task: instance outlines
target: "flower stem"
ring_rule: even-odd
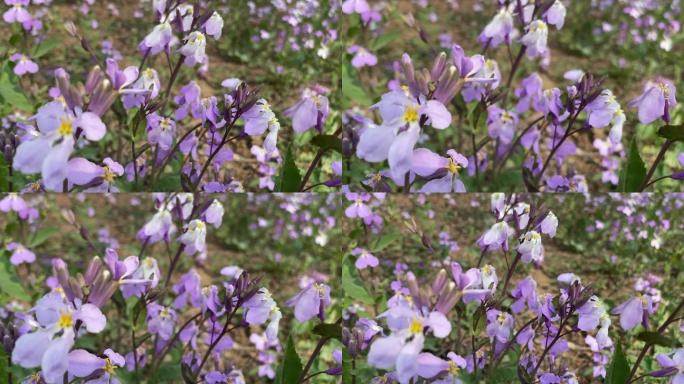
[[[658,165],[662,162],[667,151],[674,142],[674,141],[668,139],[663,143],[659,152],[655,160],[651,166],[648,172],[639,189],[639,192],[643,191],[649,184],[650,181],[653,176]]]

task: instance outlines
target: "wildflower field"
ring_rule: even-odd
[[[1,0],[0,23],[0,384],[591,384],[684,384],[684,103],[684,16],[682,0]]]

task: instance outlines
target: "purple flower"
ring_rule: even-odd
[[[98,115],[91,112],[84,112],[77,108],[75,114],[67,110],[65,105],[60,101],[53,101],[41,107],[35,117],[39,132],[34,134],[29,133],[26,138],[17,148],[13,163],[14,168],[26,174],[42,173],[44,186],[48,189],[55,191],[63,191],[63,181],[67,178],[68,168],[68,160],[76,145],[75,135],[78,128],[82,130],[85,138],[92,141],[98,141],[103,138],[106,132],[106,127]]]
[[[400,383],[405,384],[409,383],[413,378],[421,373],[428,374],[429,370],[420,363],[425,362],[429,363],[430,359],[420,359],[425,339],[425,332],[428,328],[436,338],[446,338],[451,332],[451,324],[444,314],[436,311],[431,312],[426,315],[404,304],[401,304],[391,308],[379,316],[385,318],[391,331],[389,336],[377,338],[371,345],[368,354],[368,364],[373,367],[387,370],[396,369],[397,378]]]
[[[452,276],[456,284],[456,288],[461,291],[463,298],[463,303],[467,303],[475,301],[480,302],[484,301],[487,297],[494,293],[498,284],[498,279],[495,268],[490,265],[485,265],[480,269],[472,268],[464,273],[459,263],[453,262],[451,265]]]
[[[143,52],[148,52],[152,55],[156,55],[168,49],[174,39],[175,39],[171,25],[167,20],[157,25],[143,40],[139,45],[139,49]]]
[[[170,340],[173,334],[176,318],[176,313],[172,308],[165,307],[153,302],[147,305],[147,322],[149,334],[158,335],[163,340]]]
[[[412,98],[407,88],[397,91],[393,91],[383,95],[380,102],[370,108],[378,110],[383,120],[383,124],[377,127],[371,124],[361,133],[357,149],[357,157],[370,162],[381,162],[387,159],[394,179],[401,179],[411,168],[413,149],[419,138],[421,127],[419,122],[426,117],[425,123],[437,129],[446,129],[451,123],[452,116],[445,106],[437,100],[427,100],[422,96],[416,100]]]
[[[202,32],[194,31],[187,37],[183,46],[177,52],[186,57],[185,62],[188,65],[192,67],[196,64],[206,64],[208,57],[205,52],[206,46],[206,37]]]
[[[346,199],[354,203],[345,209],[345,215],[349,218],[364,218],[372,214],[371,210],[365,203],[369,201],[371,197],[371,195],[367,193],[347,193],[345,195]]]
[[[462,155],[451,149],[447,151],[448,157],[442,157],[427,149],[423,148],[414,150],[411,162],[412,166],[411,170],[416,174],[426,178],[432,178],[420,190],[420,192],[433,193],[466,192],[464,184],[458,177],[460,171],[468,166],[468,160]]]
[[[500,140],[502,144],[510,144],[512,141],[515,134],[515,128],[518,123],[518,118],[517,114],[504,110],[495,105],[491,105],[487,110],[488,114],[488,133],[491,138]]]
[[[656,361],[666,369],[655,372],[664,372],[658,375],[656,374],[650,374],[655,377],[674,376],[669,383],[676,384],[680,384],[684,383],[684,348],[679,348],[667,354],[660,354],[656,357]]]
[[[8,212],[13,211],[18,213],[24,211],[28,207],[23,199],[16,193],[10,193],[0,200],[0,211],[4,212]]]
[[[123,175],[124,171],[123,166],[108,157],[103,162],[102,166],[93,163],[84,158],[74,158],[69,160],[67,178],[70,187],[74,185],[88,186],[85,192],[118,192],[118,188],[113,185],[116,178]]]
[[[375,256],[365,249],[361,248],[354,248],[351,253],[353,256],[358,256],[355,265],[357,269],[362,270],[368,267],[374,268],[378,266],[379,260]]]
[[[38,72],[38,66],[35,62],[31,61],[28,57],[22,54],[16,53],[11,56],[10,60],[17,63],[14,68],[14,73],[19,76],[29,73],[34,74]]]
[[[532,73],[531,75],[523,79],[520,84],[522,87],[515,90],[515,94],[519,99],[516,109],[518,113],[522,113],[528,111],[533,102],[541,98],[543,90],[543,81],[537,73]]]
[[[521,260],[526,263],[533,261],[538,265],[544,260],[544,251],[540,234],[535,231],[529,231],[519,238],[520,243],[516,249],[521,255]]]
[[[177,240],[186,246],[184,252],[189,255],[193,255],[198,252],[201,254],[205,252],[206,248],[206,225],[202,220],[195,219],[188,224],[187,229]]]
[[[314,317],[318,316],[323,322],[325,309],[330,303],[330,287],[324,284],[318,283],[313,283],[286,302],[287,307],[294,307],[295,317],[299,322],[303,323]]]
[[[509,44],[511,34],[514,30],[513,25],[513,13],[506,7],[501,7],[499,11],[481,33],[479,39],[482,44],[490,46],[492,49],[503,43]]]
[[[62,382],[64,374],[69,369],[69,351],[74,344],[76,323],[80,321],[84,325],[80,328],[92,333],[99,333],[106,327],[106,319],[98,307],[92,304],[85,304],[75,307],[65,299],[62,293],[54,291],[44,296],[39,300],[34,308],[38,327],[35,331],[26,333],[19,337],[12,352],[12,363],[17,364],[25,368],[32,368],[41,367],[43,377],[47,383],[58,383]]]
[[[668,80],[660,78],[653,82],[650,81],[646,83],[643,93],[629,103],[629,106],[638,108],[638,115],[639,119],[642,124],[649,124],[661,117],[667,124],[670,120],[669,110],[676,105],[676,87]]]
[[[526,302],[529,309],[534,312],[538,312],[540,303],[536,290],[537,286],[536,280],[529,276],[519,281],[515,288],[512,290],[511,294],[516,301],[511,305],[511,309],[514,314],[522,312]]]
[[[648,317],[648,315],[654,312],[653,303],[650,296],[640,296],[634,297],[621,304],[612,310],[612,314],[620,314],[620,325],[624,331],[628,331],[635,327],[640,323],[646,324]]]
[[[529,58],[533,58],[546,55],[548,49],[547,44],[548,28],[547,24],[541,20],[534,20],[529,25],[527,32],[520,40],[521,43],[527,47],[527,54]]]
[[[159,148],[165,151],[170,150],[173,143],[173,140],[176,133],[176,124],[174,120],[170,118],[162,117],[155,112],[147,116],[147,134],[149,143],[153,145],[159,145]]]
[[[25,247],[21,244],[13,242],[11,242],[5,247],[9,251],[13,251],[9,261],[14,265],[18,265],[22,263],[32,263],[36,260],[36,256],[32,251]]]
[[[348,14],[356,13],[360,14],[364,14],[370,10],[369,6],[366,0],[346,0],[342,5],[342,9],[343,13]]]
[[[122,98],[124,108],[128,110],[135,107],[139,107],[158,96],[161,87],[159,77],[157,71],[151,68],[147,68],[140,75],[123,93]]]
[[[486,232],[482,235],[478,241],[478,244],[481,248],[489,250],[495,250],[499,249],[508,250],[508,237],[512,235],[515,231],[504,221],[496,223]]]
[[[493,309],[487,310],[487,320],[486,333],[490,338],[495,340],[500,343],[506,343],[511,335],[511,331],[514,326],[514,318],[508,313]]]
[[[203,26],[206,35],[212,36],[215,40],[219,40],[222,34],[222,30],[224,25],[224,21],[218,12],[213,12],[212,16],[207,20]]]
[[[462,382],[459,378],[461,369],[466,368],[467,364],[466,360],[453,352],[447,354],[448,360],[443,360],[429,353],[422,353],[417,357],[418,372],[417,372],[420,377],[430,379],[442,373],[436,380],[431,382],[434,384],[461,384]]]
[[[553,4],[544,14],[544,18],[548,24],[554,25],[559,30],[563,27],[566,15],[566,9],[560,0],[556,0]]]
[[[354,57],[353,57],[351,62],[354,67],[359,68],[366,66],[375,66],[377,63],[377,57],[364,48],[357,45],[353,45],[346,51],[351,54],[355,53]]]
[[[542,221],[540,225],[541,231],[542,233],[547,235],[550,237],[555,237],[558,225],[558,220],[556,216],[553,212],[549,212],[545,218]]]
[[[217,200],[213,200],[209,207],[204,211],[203,216],[205,222],[212,225],[216,228],[220,227],[221,225],[224,213],[224,208],[222,203]]]
[[[245,122],[245,127],[244,129],[245,133],[251,136],[260,136],[271,126],[277,124],[279,128],[279,123],[268,102],[264,99],[259,99],[254,106],[242,114],[242,117]]]
[[[327,97],[323,95],[318,95],[310,91],[305,91],[300,101],[283,113],[284,116],[292,118],[292,125],[295,132],[302,133],[314,127],[321,131],[329,112],[329,102]]]
[[[612,143],[616,145],[621,142],[623,126],[626,119],[625,115],[620,106],[617,102],[615,97],[610,90],[604,90],[601,94],[588,105],[585,110],[588,114],[588,121],[591,126],[597,128],[602,128],[612,123],[613,125],[610,131],[609,136]]]
[[[170,210],[166,207],[162,205],[152,218],[152,219],[145,224],[139,233],[139,237],[144,240],[147,239],[151,243],[159,242],[161,239],[168,241],[176,231],[176,227],[173,223],[173,219]]]
[[[3,14],[3,18],[5,22],[10,23],[18,22],[23,23],[31,19],[31,15],[24,7],[28,6],[30,0],[5,0],[5,3],[11,8]]]
[[[279,321],[281,320],[282,316],[281,312],[276,303],[273,299],[270,292],[266,288],[262,288],[244,304],[245,310],[245,321],[251,325],[260,325],[270,321],[265,333],[267,339],[272,342],[278,340],[277,336],[279,328]]]
[[[83,382],[89,384],[119,384],[120,382],[115,376],[116,369],[125,366],[125,361],[124,357],[108,348],[104,352],[105,357],[100,357],[82,349],[77,349],[70,352],[68,356],[68,370],[69,374],[79,378],[85,378],[89,376],[99,369],[104,371],[102,375],[95,379],[90,379]]]

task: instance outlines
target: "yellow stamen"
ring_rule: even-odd
[[[658,86],[659,86],[660,90],[661,89],[665,96],[668,96],[670,91],[666,84],[663,82],[659,82]]]
[[[409,331],[413,334],[418,334],[423,332],[423,326],[422,322],[418,319],[414,318],[410,324],[409,327]]]
[[[73,320],[71,312],[62,311],[60,317],[58,321],[58,327],[62,329],[70,328],[73,327]]]
[[[419,117],[418,113],[418,109],[416,106],[410,105],[412,106],[408,106],[403,116],[404,121],[408,122],[409,123],[417,122]]]
[[[449,361],[449,364],[448,373],[452,375],[456,375],[459,373],[460,369],[461,368],[457,367],[453,361]]]
[[[60,126],[58,128],[58,133],[62,136],[72,135],[73,134],[73,130],[72,123],[71,119],[66,118],[62,118]]]
[[[117,367],[112,362],[110,358],[105,358],[105,364],[104,371],[109,374],[112,375],[114,374]]]
[[[451,157],[449,160],[448,170],[449,170],[452,174],[457,175],[462,167],[458,164],[457,165]]]
[[[110,166],[104,166],[104,172],[103,179],[107,182],[111,183],[114,181],[115,177],[114,173],[113,173],[109,167]]]
[[[502,323],[506,322],[507,318],[505,314],[504,313],[500,313],[497,317],[497,321],[500,323]]]

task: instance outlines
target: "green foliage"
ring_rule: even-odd
[[[284,353],[284,357],[283,361],[278,368],[277,375],[275,381],[276,384],[297,384],[298,380],[302,373],[303,369],[302,363],[300,358],[296,351],[291,334],[288,338]]]
[[[37,59],[47,54],[59,45],[63,43],[63,39],[55,36],[48,38],[37,45],[34,49],[31,55],[31,59]]]
[[[372,99],[363,88],[357,77],[354,69],[348,61],[342,65],[342,84],[343,104],[343,108],[348,108],[353,105],[357,105],[363,107],[369,107],[372,103]]]
[[[20,283],[13,265],[10,264],[8,254],[5,250],[0,250],[0,302],[5,303],[11,299],[29,302],[31,298]]]
[[[622,345],[619,341],[616,346],[607,370],[607,374],[605,382],[607,384],[622,384],[626,383],[630,373],[630,367],[622,348]]]
[[[358,275],[358,272],[350,256],[344,255],[342,262],[342,286],[345,296],[352,299],[360,301],[367,304],[373,304],[373,300],[364,287],[363,283]]]
[[[639,191],[647,173],[646,167],[639,153],[639,148],[635,139],[633,139],[630,145],[626,163],[623,167],[620,178],[619,190],[623,192],[635,192]]]
[[[294,155],[291,147],[288,147],[280,172],[275,181],[276,191],[281,192],[298,192],[302,181],[302,177],[299,170],[296,165],[294,159]]]
[[[33,236],[29,244],[30,248],[34,248],[39,246],[48,240],[56,233],[58,232],[58,228],[54,227],[45,227],[37,230]]]
[[[329,338],[334,339],[341,340],[342,336],[342,327],[338,324],[322,323],[324,324],[318,324],[314,327],[312,332],[315,334],[325,338]]]
[[[5,104],[12,107],[31,113],[33,112],[33,107],[22,91],[18,84],[18,80],[10,68],[9,62],[7,60],[0,71],[0,105]]]

